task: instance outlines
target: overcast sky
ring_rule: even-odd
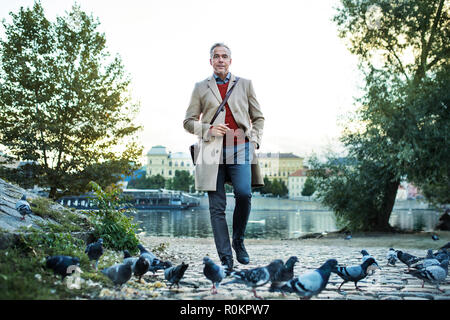
[[[331,20],[339,0],[279,0],[275,1],[247,0],[214,1],[210,0],[78,0],[81,9],[99,18],[101,24],[99,28],[106,36],[108,49],[112,54],[119,53],[132,79],[132,93],[135,100],[140,101],[141,109],[138,121],[145,127],[139,138],[147,153],[153,145],[164,145],[171,152],[187,151],[189,145],[195,141],[195,137],[185,131],[182,124],[194,84],[213,74],[209,61],[209,49],[214,42],[224,42],[233,50],[230,72],[253,81],[256,94],[266,120],[260,152],[292,152],[303,157],[308,156],[312,151],[319,152],[328,146],[336,146],[341,129],[338,125],[339,117],[354,107],[353,97],[359,94],[360,74],[357,69],[357,58],[351,55],[337,35],[336,26]],[[64,15],[74,4],[74,0],[40,0],[47,16],[53,22],[56,15]],[[0,0],[0,17],[10,21],[9,12],[33,5],[34,0]]]

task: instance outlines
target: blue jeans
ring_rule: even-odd
[[[208,191],[210,216],[212,229],[214,236],[216,248],[220,259],[226,256],[233,256],[231,247],[225,210],[226,210],[226,202],[225,183],[226,179],[231,181],[233,187],[235,200],[235,206],[233,214],[233,219],[232,240],[243,240],[245,231],[251,208],[251,158],[253,145],[247,142],[241,145],[226,147],[223,148],[223,163],[219,164],[217,179],[216,191]]]

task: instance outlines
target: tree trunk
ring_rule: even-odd
[[[55,200],[57,189],[57,188],[53,186],[50,188],[49,197],[50,199]]]
[[[384,202],[381,211],[378,216],[376,229],[379,231],[391,231],[394,229],[390,226],[389,221],[395,202],[397,191],[400,184],[399,180],[388,182],[387,186],[386,191],[384,195]]]

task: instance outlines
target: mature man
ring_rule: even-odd
[[[237,260],[243,264],[249,264],[249,256],[244,245],[244,235],[251,208],[251,187],[260,187],[264,185],[255,151],[260,146],[264,123],[264,118],[254,92],[252,82],[246,79],[238,78],[228,71],[232,61],[230,48],[222,43],[215,43],[210,50],[210,63],[214,71],[213,75],[195,85],[183,124],[184,128],[189,132],[198,136],[199,140],[199,151],[195,167],[195,189],[208,192],[210,216],[217,251],[222,264],[231,271],[233,267],[233,257],[231,246],[235,251]],[[230,241],[225,211],[226,207],[225,183],[231,183],[234,191],[235,205],[233,216],[232,245]],[[224,107],[211,125],[210,123],[228,91],[235,86]]]

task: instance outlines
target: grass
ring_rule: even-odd
[[[47,198],[40,197],[30,200],[30,204],[32,207],[32,212],[44,219],[51,219],[56,222],[51,228],[60,232],[78,232],[86,230],[92,227],[92,224],[89,220],[87,216],[83,216],[83,214],[77,213],[72,209],[65,208],[57,206],[53,201]],[[40,224],[40,228],[41,227],[45,229],[45,224]]]

